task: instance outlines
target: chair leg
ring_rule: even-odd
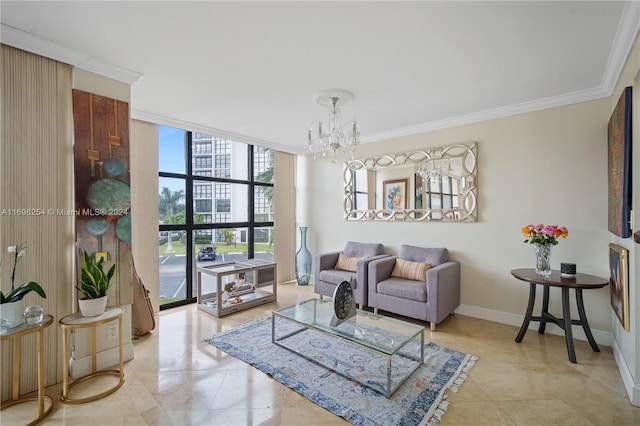
[[[323,294],[320,294],[320,299],[323,300]]]
[[[430,330],[431,332],[435,332],[436,330],[436,323],[432,321],[431,323],[430,321]]]
[[[378,308],[374,307],[374,312],[373,310],[374,314],[378,314]]]

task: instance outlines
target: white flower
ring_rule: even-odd
[[[16,252],[16,250],[17,246],[13,245],[14,246],[8,246],[7,251],[10,253]]]

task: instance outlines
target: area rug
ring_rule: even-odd
[[[271,342],[271,318],[267,318],[203,339],[221,350],[251,365],[289,387],[308,399],[355,425],[438,425],[448,406],[447,390],[457,392],[478,357],[473,356],[428,342],[424,343],[425,357],[424,363],[388,398],[371,388],[386,378],[386,358],[318,332],[307,330],[292,335],[287,343],[288,347],[297,347],[308,355],[322,356],[324,365],[340,366],[342,371],[350,370],[352,377],[366,378],[368,387],[307,360]],[[292,331],[301,327],[290,322],[277,318],[278,335]],[[393,376],[407,367],[400,358],[392,362]],[[415,347],[406,349],[412,352],[420,347],[420,342],[415,340]]]

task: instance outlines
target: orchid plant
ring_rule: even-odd
[[[0,304],[15,302],[20,300],[31,291],[35,291],[39,295],[44,298],[46,298],[46,294],[40,285],[35,282],[31,281],[26,282],[15,288],[15,276],[17,265],[21,258],[23,258],[26,253],[26,247],[25,242],[17,246],[14,245],[8,246],[7,251],[9,252],[13,262],[13,266],[11,276],[11,291],[6,295],[0,290]]]
[[[568,235],[568,229],[561,225],[556,225],[530,224],[522,227],[522,233],[525,237],[524,243],[537,244],[541,244],[545,245],[548,244],[557,245],[559,237],[566,238]]]

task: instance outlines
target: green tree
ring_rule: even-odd
[[[163,187],[163,188],[159,195],[159,207],[161,219],[164,224],[180,223],[184,223],[184,205],[179,204],[179,201],[184,198],[184,190],[172,191],[167,187]],[[172,241],[172,231],[168,231],[167,252],[171,252],[174,251]],[[183,222],[175,222],[176,218],[176,214],[180,212],[181,210],[183,214]]]
[[[235,234],[235,229],[229,228],[225,228],[227,229],[222,229],[219,231],[224,240],[227,245],[231,245],[233,241]]]
[[[270,166],[261,172],[256,175],[256,181],[266,183],[273,183],[274,173],[274,151],[270,149],[268,152],[269,158],[269,162]],[[258,190],[269,200],[270,211],[273,209],[273,205],[274,187],[257,186]]]
[[[186,224],[186,212],[184,209],[167,218],[164,223],[171,224]],[[194,214],[193,223],[204,223],[204,214]]]
[[[163,188],[159,195],[159,211],[161,220],[163,220],[163,223],[177,223],[175,222],[168,222],[164,220],[173,216],[181,210],[184,210],[184,205],[179,203],[184,197],[184,190],[172,191],[167,187],[163,187]]]

